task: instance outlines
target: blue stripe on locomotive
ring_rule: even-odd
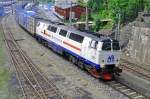
[[[57,52],[62,51],[63,50],[76,57],[79,59],[83,59],[84,63],[85,63],[96,68],[98,71],[100,69],[100,65],[98,64],[96,64],[92,62],[91,61],[86,59],[79,55],[63,47],[57,44],[56,43],[49,40],[37,34],[36,35],[38,39],[42,39],[47,41],[49,46],[53,47],[51,48],[53,49]]]

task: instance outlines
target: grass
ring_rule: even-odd
[[[8,85],[9,77],[9,73],[6,69],[5,67],[4,69],[4,66],[6,63],[7,62],[6,57],[4,46],[3,38],[2,33],[3,33],[1,27],[0,28],[0,99],[8,99],[9,95]]]
[[[8,84],[9,79],[9,75],[8,71],[1,67],[0,68],[0,99],[8,99],[9,95]]]
[[[11,92],[10,94],[9,88],[9,84],[10,74],[8,70],[6,69],[5,65],[8,63],[6,55],[6,51],[4,45],[3,37],[2,32],[3,34],[2,28],[0,25],[0,99],[17,99],[15,94],[14,96]]]

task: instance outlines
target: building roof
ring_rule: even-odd
[[[76,1],[78,0],[55,0],[55,4],[65,2],[70,3],[68,2],[78,3]]]
[[[55,6],[63,9],[66,9],[77,6],[78,4],[74,2],[59,2],[55,4]]]

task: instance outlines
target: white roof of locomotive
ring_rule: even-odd
[[[63,29],[73,33],[78,34],[85,37],[85,36],[93,39],[97,41],[101,41],[105,39],[112,39],[109,37],[105,36],[101,36],[99,37],[92,34],[92,31],[90,35],[90,31],[89,33],[85,32],[82,32],[70,26],[61,25],[50,22],[46,20],[40,20],[38,21],[43,22],[50,25]],[[100,34],[99,33],[99,35],[100,35]]]

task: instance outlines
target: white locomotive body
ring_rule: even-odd
[[[67,27],[62,25],[58,25],[47,22],[41,20],[39,21],[38,21],[36,29],[36,37],[39,41],[44,42],[56,52],[68,57],[70,61],[74,62],[73,63],[78,65],[79,67],[84,68],[90,72],[96,77],[98,77],[101,75],[103,78],[108,79],[112,79],[107,77],[102,76],[101,72],[102,73],[104,72],[108,75],[106,72],[112,72],[109,74],[115,73],[117,74],[120,73],[120,69],[117,67],[119,63],[121,51],[119,46],[119,42],[108,37],[103,37],[105,36],[98,37],[89,33],[81,32],[73,28]]]

